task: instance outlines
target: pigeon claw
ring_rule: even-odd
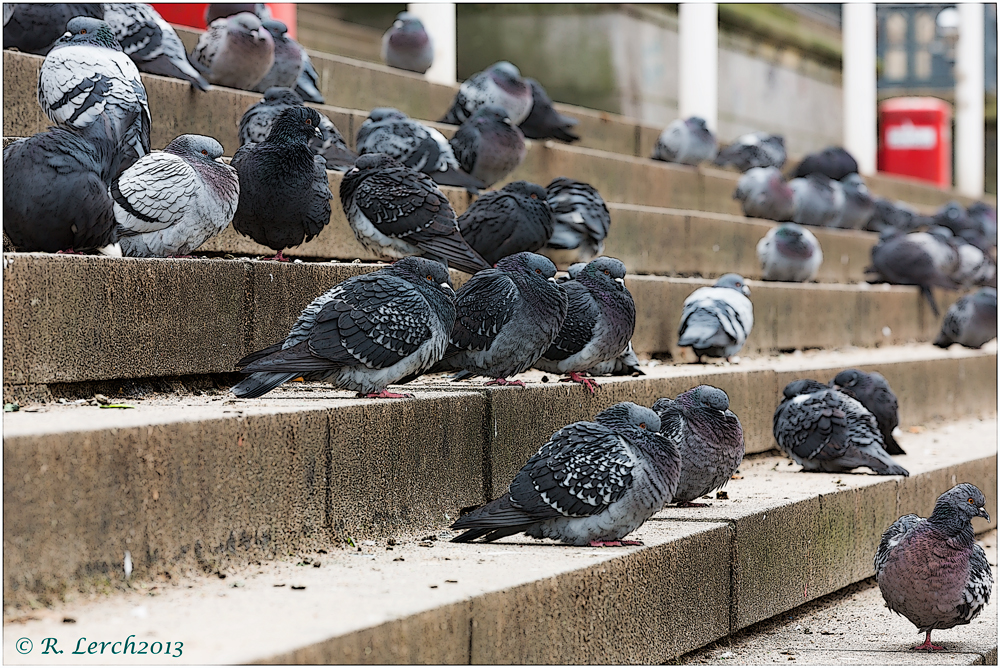
[[[705,503],[689,502],[678,502],[675,507],[681,508],[702,507],[709,507],[710,504]]]
[[[290,262],[289,258],[283,257],[282,251],[278,251],[275,256],[271,257],[262,258],[262,260],[269,261]]]
[[[594,540],[589,542],[589,546],[594,547],[618,547],[623,546],[623,542],[619,540],[611,541],[604,541]]]
[[[911,648],[916,651],[927,651],[944,650],[945,647],[932,644],[930,638],[931,633],[927,631],[925,641],[923,644]]]
[[[491,381],[485,383],[486,386],[496,385],[501,386],[518,386],[524,388],[525,386],[524,382],[517,380],[511,381],[504,378],[498,378]]]
[[[574,382],[582,384],[588,389],[591,394],[596,394],[596,389],[599,385],[595,380],[581,376],[578,372],[571,372],[568,378],[563,378],[558,382]]]
[[[363,395],[366,398],[375,398],[394,399],[413,398],[415,395],[408,393],[395,393],[384,390],[378,393],[370,393]]]

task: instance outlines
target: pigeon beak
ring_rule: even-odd
[[[625,287],[625,283],[623,278],[616,278],[612,279],[624,289]]]
[[[508,118],[504,118],[503,122],[508,125],[513,125],[511,120]]]
[[[987,521],[991,521],[990,516],[984,507],[979,507],[979,511],[977,516],[985,518]]]
[[[553,283],[558,283],[557,279],[554,275],[553,277],[549,277],[547,280]]]
[[[316,137],[322,139],[323,137],[320,127],[316,126],[315,128],[314,126],[314,133]]]
[[[455,294],[455,292],[453,288],[449,283],[445,282],[440,284],[439,284],[445,291],[453,295]]]
[[[360,170],[359,168],[355,166],[346,173],[349,174],[353,174],[359,172]]]

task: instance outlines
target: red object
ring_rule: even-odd
[[[204,17],[208,3],[152,3],[152,5],[168,23],[180,25],[201,30],[207,29]],[[297,39],[297,22],[296,5],[292,3],[265,3],[271,12],[273,18],[284,23],[288,29],[287,36]]]
[[[930,97],[902,97],[884,100],[879,106],[880,130],[878,157],[878,171],[890,174],[906,176],[930,182],[942,188],[950,188],[952,183],[951,166],[952,143],[951,134],[951,105],[941,99]]]

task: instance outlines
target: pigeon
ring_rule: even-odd
[[[112,143],[119,145],[126,155],[120,166],[123,170],[150,151],[150,118],[146,92],[135,64],[122,50],[107,22],[89,17],[75,17],[68,22],[66,34],[57,41],[42,63],[37,86],[38,100],[46,116],[56,124],[82,129],[94,124],[102,115],[111,114],[115,120],[110,124],[121,129],[122,134]],[[121,122],[126,117],[135,119],[129,126]]]
[[[957,259],[957,255],[950,246],[927,233],[920,232],[905,234],[893,228],[887,228],[871,251],[872,265],[864,270],[869,283],[886,282],[898,285],[918,285],[936,317],[940,314],[931,290],[935,286],[953,290],[956,286],[948,275],[951,269],[946,271],[949,253]]]
[[[295,90],[305,101],[321,104],[325,103],[325,99],[319,89],[320,77],[312,63],[307,51],[303,48],[301,51],[303,66],[301,73],[296,81]]]
[[[675,399],[659,398],[652,407],[660,418],[662,434],[677,445],[681,458],[681,474],[672,500],[680,507],[703,507],[709,504],[693,502],[698,498],[721,488],[728,482],[743,460],[745,448],[742,426],[737,416],[730,409],[729,397],[723,390],[709,385],[700,385],[678,395]]]
[[[493,378],[486,385],[524,385],[522,381],[507,381],[508,377],[516,375],[531,367],[554,341],[567,316],[567,296],[565,290],[553,281],[557,269],[547,257],[528,252],[522,252],[502,258],[494,268],[477,272],[458,292],[456,299],[457,314],[448,349],[439,367],[443,370],[463,369],[455,380],[477,375]]]
[[[485,106],[496,106],[505,110],[513,125],[517,126],[527,118],[531,110],[533,99],[530,85],[522,79],[518,68],[506,61],[501,61],[482,71],[474,74],[462,84],[449,110],[441,120],[441,122],[460,126],[474,116],[476,111]]]
[[[398,258],[410,255],[423,255],[471,274],[491,267],[460,235],[454,211],[449,201],[428,175],[405,166],[386,154],[376,153],[360,156],[354,167],[345,174],[340,186],[341,203],[354,234],[361,244],[381,257]]]
[[[977,201],[970,205],[967,210],[967,214],[970,218],[978,223],[979,230],[983,235],[988,245],[995,247],[997,246],[997,211],[992,207],[985,203]]]
[[[864,229],[875,213],[875,203],[866,185],[858,174],[852,173],[843,178],[839,183],[844,195],[844,204],[840,211],[840,215],[829,223],[830,227],[846,229]]]
[[[526,77],[525,82],[531,87],[532,97],[532,105],[530,113],[518,126],[526,138],[539,140],[551,138],[570,143],[581,139],[570,130],[579,123],[576,119],[564,116],[554,109],[552,101],[538,81]]]
[[[512,122],[504,109],[494,106],[485,106],[478,109],[470,119],[463,123],[450,142],[457,160],[463,170],[488,187],[504,178],[518,167],[523,161],[526,155],[526,147],[522,133]]]
[[[957,235],[962,231],[967,229],[980,228],[979,223],[968,216],[966,209],[956,201],[952,200],[947,203],[938,210],[932,217],[933,223],[947,228]]]
[[[239,177],[239,203],[232,223],[237,232],[277,251],[276,260],[284,260],[281,250],[312,240],[330,221],[332,196],[323,157],[313,154],[309,146],[309,139],[320,136],[320,115],[314,110],[304,106],[284,109],[273,124],[270,132],[263,142],[246,144],[236,152],[231,162]]]
[[[774,135],[764,132],[756,132],[741,136],[736,141],[719,151],[714,161],[714,165],[721,166],[733,165],[742,173],[754,168],[774,167],[780,169],[785,163],[787,156],[784,144],[784,137],[780,135]]]
[[[561,283],[568,296],[568,313],[560,331],[552,344],[534,364],[535,368],[551,373],[568,374],[561,382],[569,381],[581,383],[593,394],[598,384],[591,379],[582,377],[580,373],[602,363],[615,359],[624,352],[634,332],[636,311],[634,301],[624,283],[626,268],[620,260],[609,257],[599,257],[587,264],[574,279]]]
[[[81,16],[104,19],[104,6],[98,3],[60,4],[20,3],[3,3],[4,17],[3,48],[39,55],[46,55],[58,39],[66,32],[68,22],[75,17]]]
[[[433,41],[424,28],[423,23],[413,14],[405,11],[398,14],[393,24],[384,34],[382,38],[381,55],[383,62],[392,67],[422,74],[431,67],[434,57]]]
[[[773,419],[773,434],[781,450],[807,471],[846,472],[861,466],[867,467],[879,475],[909,475],[907,470],[895,463],[883,448],[883,440],[874,416],[855,399],[814,380],[803,379],[791,382],[783,390],[784,398],[776,409]]]
[[[956,342],[965,347],[979,349],[987,342],[997,337],[997,292],[995,288],[985,287],[972,294],[966,295],[957,300],[949,309],[944,318],[940,332],[934,342],[936,346],[946,348]]]
[[[990,565],[982,547],[977,544],[971,521],[972,517],[991,518],[985,508],[986,500],[981,490],[969,483],[960,483],[939,496],[931,516],[925,519],[911,513],[900,517],[883,534],[874,558],[876,580],[888,608],[905,617],[925,636],[925,641],[913,650],[941,650],[945,648],[931,643],[931,631],[948,629],[969,623],[978,616],[989,602],[994,581]]]
[[[793,193],[794,211],[791,220],[801,225],[820,226],[831,226],[842,217],[846,201],[845,191],[839,181],[833,180],[821,174],[815,173],[805,177],[794,179],[788,183]]]
[[[996,287],[997,268],[991,257],[978,247],[972,244],[966,243],[959,237],[955,237],[952,245],[958,255],[958,261],[956,267],[948,276],[958,285],[967,288],[974,286],[989,286]]]
[[[412,395],[387,392],[386,387],[405,377],[418,375],[438,361],[445,352],[455,319],[454,293],[447,270],[439,263],[422,258],[409,257],[375,272],[352,277],[313,300],[304,310],[285,340],[239,360],[236,366],[250,375],[230,390],[239,398],[257,398],[285,382],[301,376],[307,380],[328,382],[341,389],[353,390],[371,398],[404,398]]]
[[[891,455],[902,455],[906,454],[892,435],[893,430],[899,425],[898,400],[885,378],[877,372],[866,373],[857,369],[848,369],[838,373],[830,383],[831,387],[857,400],[875,417],[879,430],[882,435],[886,452]]]
[[[214,20],[200,37],[198,42],[191,54],[191,61],[206,77],[212,84],[245,90],[252,90],[270,70],[275,61],[275,47],[273,38],[254,14],[244,12],[235,15]]]
[[[750,291],[744,279],[736,273],[724,274],[712,287],[702,287],[696,290],[684,301],[677,343],[679,347],[692,346],[700,364],[702,356],[717,357],[731,357],[742,349],[753,327],[753,308],[750,298]]]
[[[819,152],[807,155],[796,167],[791,174],[791,179],[805,177],[814,173],[819,173],[835,181],[839,181],[849,174],[858,172],[858,166],[856,160],[844,149],[840,147],[829,147]]]
[[[553,231],[545,247],[562,250],[579,249],[579,259],[584,262],[588,262],[603,252],[605,240],[610,229],[611,217],[605,202],[597,190],[588,184],[565,177],[557,177],[546,186],[547,201],[553,214]]]
[[[501,189],[484,193],[457,219],[462,236],[490,265],[496,264],[501,258],[524,251],[536,251],[544,246],[553,232],[553,214],[546,200],[546,190],[536,184],[525,181],[516,181],[505,186]]]
[[[272,18],[270,10],[265,3],[209,3],[206,8],[204,17],[206,26],[218,19],[246,12],[256,15],[262,21]]]
[[[356,139],[359,154],[386,153],[406,166],[428,174],[437,184],[464,187],[476,194],[484,185],[462,170],[447,139],[437,130],[410,118],[405,114],[393,108],[375,108],[359,128]]]
[[[291,88],[295,86],[304,69],[303,48],[293,39],[287,36],[287,26],[279,21],[270,19],[261,21],[263,27],[272,36],[274,47],[274,57],[273,64],[264,76],[252,89],[257,92],[264,92],[274,86]]]
[[[732,198],[740,201],[744,216],[762,218],[780,222],[791,220],[795,210],[794,194],[777,167],[757,167],[747,170],[740,178]]]
[[[804,282],[814,280],[823,261],[823,254],[819,243],[815,236],[807,229],[794,223],[786,223],[770,229],[758,243],[756,248],[757,256],[763,270],[762,276],[764,280],[795,282]]]
[[[450,528],[465,531],[451,542],[469,542],[481,537],[487,542],[522,532],[534,538],[550,538],[567,544],[598,547],[642,544],[622,540],[673,499],[681,467],[680,456],[675,444],[659,433],[660,420],[653,410],[623,401],[599,413],[592,422],[576,422],[557,431],[519,471],[504,495],[460,518]]]
[[[140,71],[186,80],[202,91],[207,91],[211,86],[189,62],[183,43],[175,31],[151,5],[143,3],[103,3],[104,19],[110,26],[126,55],[130,56]]]
[[[130,257],[152,257],[185,256],[225,229],[233,219],[239,199],[239,184],[236,169],[222,162],[223,147],[216,139],[200,135],[181,135],[170,142],[162,152],[154,152],[142,158],[128,169],[112,184],[111,192],[123,255]]]
[[[919,215],[916,210],[904,202],[900,201],[893,202],[883,198],[874,198],[875,211],[864,228],[869,231],[882,233],[887,228],[892,228],[904,232],[908,232],[914,230],[927,222],[925,218]]]
[[[687,119],[678,119],[669,124],[659,136],[653,150],[652,159],[662,161],[690,165],[696,165],[704,161],[709,161],[715,159],[717,152],[717,142],[715,136],[707,127],[705,120],[699,117],[693,116]]]

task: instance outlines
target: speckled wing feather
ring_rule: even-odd
[[[416,177],[413,172],[397,168],[386,168],[368,176],[358,183],[354,195],[357,207],[383,234],[417,244],[443,234],[450,234],[455,228],[453,209],[447,199],[439,192],[431,179],[425,176]]]
[[[477,273],[465,284],[456,299],[456,307],[458,314],[451,336],[452,347],[462,350],[485,350],[490,346],[502,328],[513,316],[516,309],[516,298],[518,291],[514,281],[498,270],[488,269]]]
[[[775,412],[773,420],[775,437],[785,450],[793,453],[803,459],[831,460],[840,458],[847,453],[851,444],[852,430],[847,416],[837,395],[831,390],[797,397],[782,403]]]
[[[874,558],[874,566],[877,578],[888,560],[892,550],[904,537],[924,520],[915,514],[907,514],[898,519],[883,533]]]
[[[991,568],[984,551],[978,544],[972,544],[969,562],[969,576],[962,594],[962,600],[957,609],[958,615],[967,622],[971,621],[989,602],[994,582]]]
[[[180,157],[167,153],[159,152],[150,155],[148,159],[139,162],[112,184],[111,193],[114,200],[129,216],[127,228],[119,225],[119,233],[124,237],[163,229],[175,223],[183,216],[191,201],[197,197],[200,184],[196,171]],[[149,192],[156,192],[160,195],[155,198],[144,197]]]
[[[566,318],[554,342],[543,355],[545,359],[556,361],[566,359],[582,350],[591,340],[600,315],[600,310],[593,297],[586,287],[574,281],[570,281],[563,284],[568,300],[568,310]]]
[[[440,122],[459,125],[472,116],[476,109],[484,103],[486,82],[488,76],[488,72],[482,71],[474,75],[462,83],[453,101],[452,105]]]

